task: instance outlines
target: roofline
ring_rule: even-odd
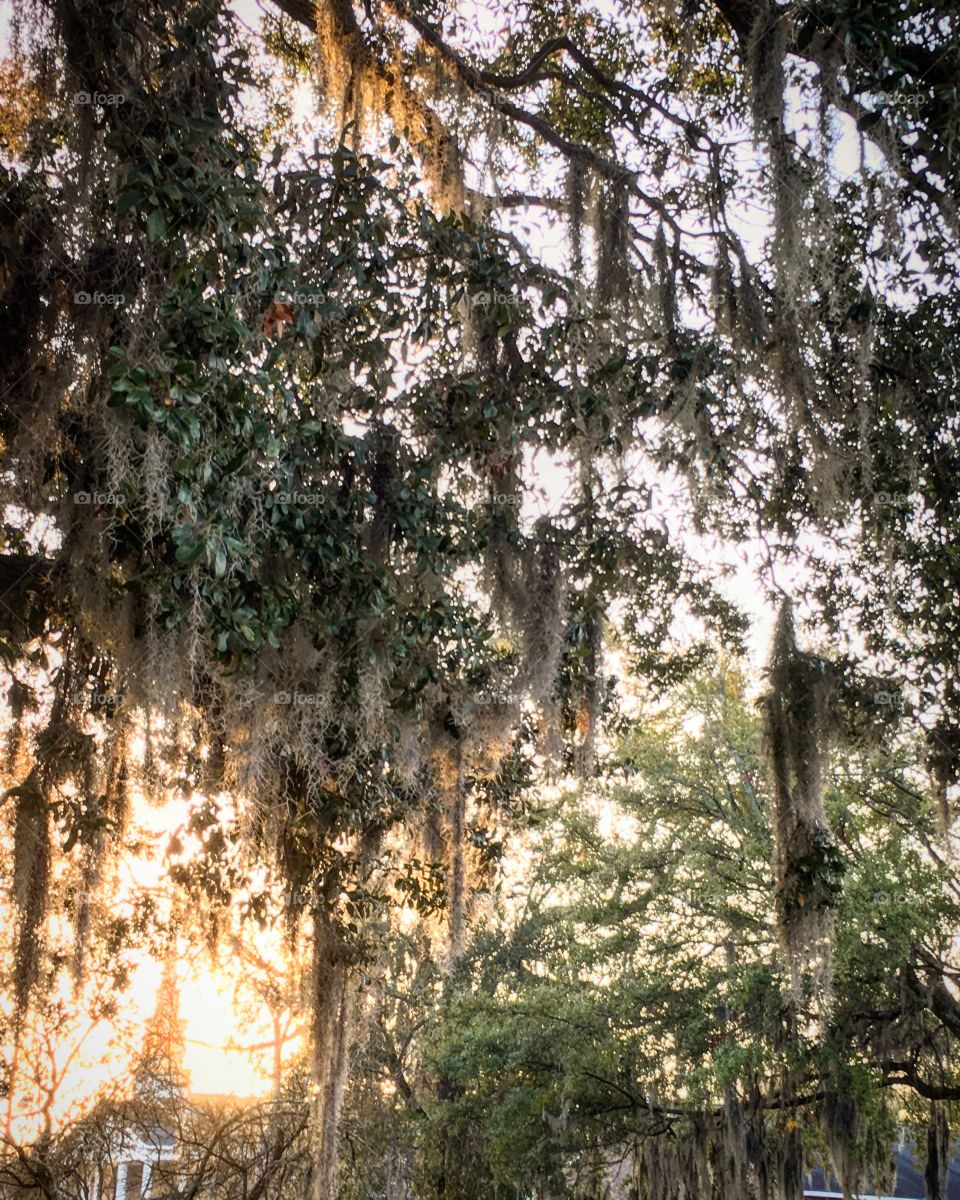
[[[804,1189],[803,1194],[804,1200],[844,1200],[844,1194],[840,1192]],[[924,1200],[924,1197],[900,1197],[862,1193],[856,1193],[853,1200]]]

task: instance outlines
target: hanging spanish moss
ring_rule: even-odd
[[[429,103],[414,88],[395,63],[386,67],[367,45],[351,6],[340,0],[324,0],[316,6],[317,59],[320,73],[319,89],[339,115],[343,126],[350,125],[357,140],[369,123],[387,118],[394,130],[407,141],[418,160],[436,204],[445,211],[462,212],[465,200],[461,155],[455,134],[443,124]],[[459,81],[451,78],[437,59],[434,79],[437,87],[460,87]]]
[[[6,697],[10,718],[10,725],[5,738],[4,779],[12,783],[20,778],[25,771],[24,756],[27,750],[28,716],[36,709],[36,697],[33,687],[15,677],[12,681]]]
[[[948,1118],[945,1104],[931,1100],[930,1104],[926,1146],[926,1159],[924,1178],[926,1200],[947,1200],[952,1146]]]
[[[582,782],[589,780],[593,775],[604,692],[603,659],[603,613],[595,610],[586,615],[582,661],[582,675],[583,685],[576,717],[577,749],[577,773]]]
[[[789,35],[789,23],[772,4],[760,6],[750,40],[749,62],[754,120],[758,138],[767,146],[771,164],[773,207],[773,234],[771,250],[779,296],[774,332],[778,378],[784,396],[793,406],[795,420],[811,428],[812,383],[801,336],[805,318],[806,248],[802,239],[807,189],[795,161],[795,148],[785,125],[785,64]]]
[[[311,1190],[314,1200],[327,1200],[336,1194],[336,1173],[339,1139],[339,1120],[353,1036],[355,1000],[351,956],[339,933],[322,914],[315,917],[313,967],[312,1011],[313,1017],[313,1087],[315,1118],[313,1123],[314,1145]]]
[[[822,1118],[826,1140],[834,1173],[841,1184],[845,1200],[861,1191],[863,1180],[864,1121],[855,1097],[849,1089],[849,1083],[846,1090],[828,1090],[823,1103]]]
[[[673,1127],[669,1136],[653,1131],[643,1137],[633,1159],[637,1200],[684,1200],[691,1196],[756,1196],[761,1200],[802,1200],[804,1156],[798,1123],[790,1117],[777,1120],[737,1098],[728,1097],[720,1113],[701,1112],[685,1121],[682,1127]]]
[[[671,263],[671,253],[668,248],[665,230],[661,222],[657,228],[653,243],[653,295],[655,303],[654,320],[659,319],[659,331],[669,345],[676,343],[678,322],[676,273],[674,269],[675,261]],[[675,242],[673,250],[674,261],[677,247]]]
[[[568,236],[570,245],[571,275],[576,281],[582,277],[584,265],[583,238],[587,199],[589,191],[589,181],[585,174],[583,165],[575,160],[568,162],[565,181],[568,228]]]
[[[448,959],[454,964],[463,954],[466,932],[466,902],[467,888],[465,859],[466,797],[466,783],[463,745],[458,743],[455,753],[453,777],[446,790],[446,798],[449,854],[448,873],[449,944]]]
[[[597,300],[601,308],[615,303],[629,305],[631,277],[630,264],[630,231],[629,190],[626,177],[616,183],[598,184],[594,207],[594,230],[596,262],[596,284]]]
[[[930,776],[941,838],[949,845],[952,822],[951,790],[960,780],[960,739],[947,721],[940,720],[928,734],[928,749],[926,766]]]
[[[88,829],[96,828],[102,800],[96,791],[95,739],[81,729],[79,721],[83,698],[77,695],[78,683],[90,674],[90,661],[80,640],[72,636],[61,645],[61,660],[53,676],[53,696],[48,714],[34,728],[32,753],[25,763],[26,774],[6,793],[14,802],[14,864],[12,893],[16,917],[14,936],[14,994],[18,1024],[22,1019],[40,973],[50,899],[55,816],[69,806],[86,815]],[[24,736],[24,722],[30,719],[24,710],[11,728],[6,757],[15,763],[25,757],[15,748]],[[96,848],[88,844],[86,873],[95,875],[100,869]],[[65,846],[68,851],[83,833],[83,822],[75,823]]]
[[[754,1197],[758,1200],[802,1200],[806,1174],[819,1159],[815,1136],[805,1145],[805,1131],[812,1135],[819,1121],[828,1150],[827,1172],[832,1171],[841,1183],[845,1198],[863,1194],[866,1189],[878,1195],[893,1190],[893,1163],[889,1145],[894,1126],[881,1097],[879,1111],[869,1118],[852,1094],[853,1081],[848,1077],[827,1087],[822,1098],[811,1098],[794,1069],[784,1063],[768,1081],[776,1084],[776,1103],[765,1104],[760,1093],[724,1087],[721,1104],[675,1114],[661,1125],[656,1115],[644,1116],[632,1154],[632,1180],[638,1200],[687,1200],[690,1196],[725,1197]],[[773,1036],[780,1040],[788,1031],[779,1025]]]
[[[769,690],[765,703],[765,723],[772,778],[777,881],[777,923],[787,959],[793,991],[799,995],[804,977],[811,974],[814,988],[823,998],[829,991],[833,911],[842,877],[842,864],[825,814],[824,797],[827,748],[827,719],[831,680],[823,662],[798,650],[791,603],[785,599],[777,621],[769,668]]]
[[[18,1015],[23,1014],[39,974],[45,922],[47,917],[52,853],[50,819],[47,799],[38,774],[33,771],[27,779],[14,790],[15,804],[13,897],[17,913],[14,960],[14,992]]]

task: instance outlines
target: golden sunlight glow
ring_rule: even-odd
[[[261,1097],[269,1094],[272,1086],[270,1069],[271,1049],[267,1044],[272,1034],[269,1018],[241,1020],[234,1006],[232,994],[234,983],[225,969],[198,973],[182,985],[181,1005],[186,1043],[184,1067],[189,1079],[190,1093],[201,1095],[227,1095],[239,1097]],[[255,1051],[246,1051],[242,1048],[251,1045],[262,1047]]]
[[[100,1100],[119,1101],[131,1096],[134,1071],[149,1023],[157,1008],[164,963],[150,949],[133,947],[126,953],[127,979],[118,992],[113,977],[91,969],[79,985],[66,971],[46,1004],[28,1015],[17,1057],[21,1086],[0,1101],[0,1123],[6,1136],[27,1140],[67,1124]],[[228,944],[215,959],[207,950],[178,945],[176,1004],[183,1035],[181,1067],[190,1095],[252,1099],[270,1095],[278,1071],[304,1050],[297,984],[281,934],[241,927],[238,923],[227,932]],[[131,917],[136,899],[148,894],[161,915],[171,915],[171,901],[164,860],[174,833],[183,847],[177,857],[183,862],[200,849],[196,839],[184,833],[192,799],[173,795],[160,806],[133,792],[130,847],[112,867],[110,916]],[[47,929],[52,944],[70,948],[74,939],[69,919],[62,913],[51,916]],[[6,944],[15,924],[9,897],[0,895],[0,926]],[[10,996],[0,1000],[0,1022],[11,1027],[13,1012]],[[69,888],[70,881],[62,869],[57,872],[55,886]]]

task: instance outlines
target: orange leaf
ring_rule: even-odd
[[[271,301],[264,313],[263,322],[263,333],[267,338],[282,336],[284,325],[294,323],[294,310],[291,304],[285,302]]]

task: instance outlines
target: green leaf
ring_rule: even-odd
[[[130,210],[140,204],[143,199],[143,194],[139,189],[131,188],[121,194],[115,204],[115,210],[118,215],[122,215]]]
[[[155,243],[165,237],[167,231],[166,222],[162,211],[158,209],[154,209],[149,215],[147,221],[147,234],[150,241]]]
[[[181,563],[189,564],[196,561],[204,550],[204,544],[203,540],[191,539],[182,543],[178,546],[175,557]]]

